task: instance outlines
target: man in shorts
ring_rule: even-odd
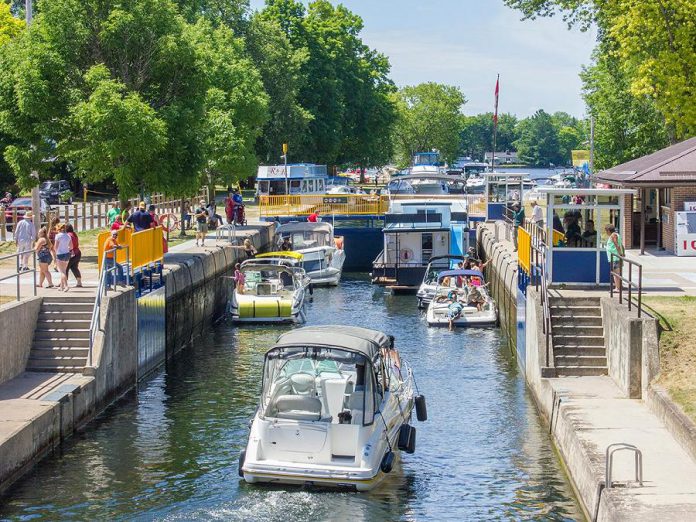
[[[206,237],[208,230],[208,212],[206,208],[205,201],[201,199],[199,207],[195,210],[196,230],[196,246],[199,246],[199,239],[200,241],[200,246],[204,246]]]

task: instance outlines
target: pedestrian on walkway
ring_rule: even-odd
[[[120,214],[115,217],[115,218],[113,222],[110,227],[111,232],[112,231],[114,230],[118,231],[125,226],[123,222]]]
[[[55,239],[54,246],[54,253],[60,274],[60,290],[65,292],[69,291],[67,275],[68,265],[71,257],[72,245],[72,239],[66,231],[66,225],[62,223],[58,225],[58,232]]]
[[[104,243],[104,268],[107,274],[107,284],[109,279],[112,279],[114,288],[118,284],[122,284],[123,276],[123,267],[116,260],[116,251],[123,248],[118,242],[118,230],[112,230],[110,236]]]
[[[107,224],[109,225],[113,224],[113,223],[117,217],[121,215],[121,210],[117,201],[112,202],[112,207],[107,213]]]
[[[60,219],[58,214],[51,219],[47,230],[49,242],[50,242],[52,246],[55,245],[55,238],[58,230],[58,226],[60,223]],[[57,260],[54,254],[53,259],[53,271],[56,272],[58,271],[57,264]]]
[[[124,224],[125,224],[130,216],[131,212],[131,202],[127,201],[124,206],[123,210],[121,212],[121,219]]]
[[[204,246],[206,237],[208,230],[208,213],[206,209],[205,202],[204,200],[200,200],[200,206],[195,210],[196,228],[196,246],[199,246],[199,239],[200,241],[200,246]]]
[[[232,224],[234,217],[234,208],[235,204],[231,194],[229,192],[224,202],[225,204],[225,209],[226,219],[227,225]]]
[[[544,222],[543,217],[543,213],[542,208],[538,205],[536,201],[532,200],[531,202],[532,210],[532,216],[531,220],[533,224],[543,229]]]
[[[625,249],[620,235],[616,230],[615,226],[611,224],[605,225],[605,231],[608,237],[606,243],[606,252],[613,274],[615,289],[622,289],[621,271],[622,267],[622,261],[619,257],[625,257]]]
[[[49,268],[53,260],[53,256],[51,252],[53,247],[48,238],[47,228],[43,227],[39,230],[38,237],[35,246],[36,253],[39,264],[39,281],[37,287],[42,287],[45,279],[48,283],[48,288],[54,288],[54,286]]]
[[[518,228],[524,224],[525,217],[525,213],[524,209],[519,202],[515,202],[512,207],[512,218],[513,232],[514,250],[517,251],[518,247]]]
[[[71,237],[72,245],[71,257],[68,263],[67,270],[71,271],[77,282],[76,287],[83,287],[81,273],[79,269],[79,264],[81,260],[81,251],[79,247],[79,238],[75,232],[72,224],[68,224],[66,227],[66,233]]]
[[[150,228],[153,219],[150,213],[146,209],[146,205],[144,201],[141,201],[137,210],[132,214],[128,217],[127,222],[133,226],[135,232],[139,232]]]
[[[152,220],[150,224],[150,228],[155,228],[159,225],[158,224],[156,213],[156,207],[154,204],[150,204],[148,208],[148,212],[151,216]]]
[[[31,255],[34,240],[36,239],[36,233],[33,221],[33,214],[31,211],[27,211],[24,216],[24,219],[17,224],[14,233],[14,238],[19,256],[19,272],[30,270],[29,265],[29,259]]]

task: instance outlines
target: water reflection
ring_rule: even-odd
[[[237,478],[237,456],[246,443],[247,423],[255,411],[260,384],[263,353],[287,327],[236,328],[221,324],[175,359],[160,373],[118,404],[66,447],[64,453],[47,459],[8,493],[0,508],[1,519],[78,520],[91,519],[130,520],[405,520],[577,519],[581,516],[516,366],[496,329],[449,332],[428,328],[416,310],[414,297],[389,295],[362,277],[348,277],[340,288],[316,290],[308,311],[311,324],[351,323],[394,332],[400,349],[416,371],[417,384],[428,398],[429,422],[417,424],[417,452],[407,456],[377,491],[365,494],[249,486]]]

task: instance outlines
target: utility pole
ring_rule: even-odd
[[[31,195],[32,205],[32,211],[34,215],[33,222],[38,238],[38,232],[41,226],[41,207],[39,187],[39,176],[37,171],[32,171],[32,177],[35,178],[36,184],[32,189]],[[32,0],[25,0],[25,19],[27,28],[29,28],[33,19],[33,9]]]
[[[287,165],[287,161],[288,145],[287,143],[283,143],[282,147],[284,163],[285,190],[286,197],[289,196],[289,185]]]
[[[594,116],[590,115],[590,159],[589,163],[590,173],[593,174],[594,172],[594,145],[595,123]]]

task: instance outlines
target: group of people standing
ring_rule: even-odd
[[[73,273],[77,287],[82,287],[82,277],[79,267],[82,255],[79,244],[79,239],[71,223],[61,223],[58,217],[53,218],[48,225],[40,228],[37,235],[33,221],[34,217],[32,212],[28,211],[17,225],[14,236],[15,241],[19,255],[19,271],[30,271],[29,262],[33,250],[36,254],[39,266],[39,278],[37,286],[42,288],[45,280],[48,288],[55,288],[51,271],[51,264],[60,275],[59,289],[65,292],[69,291],[69,273]]]

